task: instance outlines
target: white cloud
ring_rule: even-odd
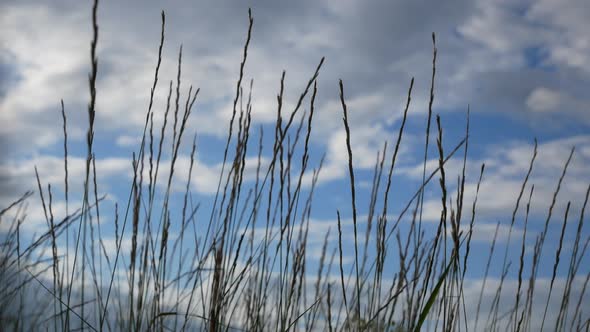
[[[533,90],[526,101],[527,108],[528,107],[534,111],[544,112],[545,111],[555,111],[560,104],[563,99],[559,92],[549,89],[541,87]]]
[[[532,313],[530,330],[540,330],[545,306],[549,292],[550,279],[538,278],[535,282]],[[463,288],[465,296],[465,307],[467,311],[466,317],[471,330],[474,328],[481,287],[483,283],[483,279],[467,279]],[[553,328],[558,314],[566,282],[565,278],[558,277],[554,282],[553,289],[545,324],[545,328]],[[490,322],[486,322],[490,309],[500,283],[499,278],[488,278],[481,300],[482,305],[480,311],[478,328],[482,328]],[[503,285],[503,289],[499,301],[499,316],[504,314],[513,309],[516,299],[515,295],[518,290],[518,284],[517,280],[511,279],[506,279]],[[573,280],[570,301],[576,304],[582,292],[584,278],[580,277]],[[528,284],[528,278],[523,283],[521,291],[521,300],[524,301]],[[498,326],[503,329],[509,321],[507,320],[512,315],[507,315],[500,320]],[[588,303],[589,299],[587,295],[582,299],[582,308]],[[573,312],[575,304],[571,304],[569,313],[573,315]],[[570,316],[565,328],[569,328],[568,324],[572,322]]]
[[[550,112],[563,114],[563,112],[575,112],[579,115],[581,120],[585,120],[587,117],[587,111],[590,106],[590,101],[586,99],[581,99],[570,95],[566,92],[543,87],[539,87],[532,91],[526,100],[526,106],[533,111],[538,112]]]
[[[25,142],[24,146],[48,146],[55,143],[60,137],[61,121],[53,122],[59,117],[59,100],[63,97],[67,106],[72,102],[80,102],[88,95],[80,93],[80,87],[86,83],[85,75],[79,75],[86,71],[88,42],[87,35],[83,29],[72,29],[72,26],[84,24],[86,17],[75,12],[57,13],[55,9],[41,5],[27,5],[15,6],[3,5],[2,10],[0,28],[3,32],[0,47],[3,54],[9,54],[9,65],[16,69],[18,78],[15,82],[10,82],[7,95],[0,100],[0,106],[3,110],[0,114],[0,121],[11,124],[0,129],[0,134],[4,136],[19,136],[18,142]],[[21,22],[33,21],[36,23],[23,26]],[[59,20],[55,19],[57,15],[61,16]],[[9,41],[4,37],[11,36]]]
[[[2,186],[7,188],[32,189],[37,189],[37,184],[35,174],[35,167],[37,167],[42,186],[46,189],[47,184],[51,184],[54,189],[64,190],[64,159],[59,157],[48,155],[40,155],[31,159],[27,159],[19,161],[10,161],[0,164],[0,169],[7,179],[3,181]],[[96,160],[97,176],[97,181],[99,185],[103,190],[108,188],[109,184],[106,180],[114,176],[130,176],[132,168],[130,161],[124,158],[103,158]],[[86,165],[86,158],[68,156],[68,173],[70,190],[78,193],[81,189],[85,179]]]
[[[547,30],[542,28],[531,26],[525,18],[519,16],[515,9],[519,4],[498,0],[500,1],[479,1],[476,13],[470,17],[463,25],[459,27],[459,32],[466,37],[483,44],[489,49],[502,55],[511,52],[519,51],[521,48],[539,41],[547,35]]]
[[[191,189],[203,194],[215,194],[216,192],[222,167],[221,163],[209,165],[196,158],[195,158],[193,166],[191,182]],[[175,180],[173,181],[172,190],[177,191],[185,191],[190,165],[190,156],[186,155],[179,155],[176,161],[174,171],[174,176]],[[258,157],[247,157],[245,161],[245,169],[243,175],[243,182],[251,182],[255,180],[256,176],[256,170],[258,161]],[[160,164],[158,185],[162,187],[166,187],[170,169],[170,160],[162,160]],[[271,162],[262,157],[261,162],[261,178],[264,174],[266,165]],[[228,163],[225,168],[224,182],[231,165]],[[144,178],[148,178],[149,174],[149,170],[146,166],[144,170]]]
[[[537,158],[520,206],[522,212],[532,183],[535,187],[531,208],[531,215],[542,216],[546,214],[559,178],[572,146],[576,146],[576,151],[568,168],[568,172],[562,185],[554,215],[562,218],[566,201],[572,201],[572,215],[579,213],[587,187],[590,183],[590,173],[586,166],[590,159],[587,148],[590,144],[590,136],[578,136],[547,141],[539,144]],[[467,160],[467,177],[465,185],[465,203],[470,207],[475,195],[477,181],[481,164],[485,163],[486,167],[480,189],[476,214],[487,222],[498,220],[508,221],[513,210],[532,156],[533,146],[530,144],[516,143],[492,146],[484,158]],[[455,182],[448,179],[456,179],[461,170],[462,160],[454,158],[445,167],[449,197],[457,198],[457,191]],[[424,203],[423,219],[433,221],[439,220],[442,206],[439,198],[428,199]],[[417,180],[421,179],[423,165],[417,165],[411,168],[402,168],[400,172]],[[432,160],[427,163],[427,175],[438,166],[436,161]],[[438,183],[432,183],[429,188],[438,193],[440,189]]]
[[[563,3],[553,1],[544,0],[533,3],[526,16],[538,22],[543,22],[560,32],[558,38],[554,38],[549,45],[549,49],[551,60],[559,64],[563,64],[582,71],[589,72],[590,56],[590,39],[585,32],[587,29],[587,17],[590,12],[590,8],[586,2],[582,0],[574,0]]]
[[[117,136],[116,143],[117,145],[123,147],[136,147],[140,145],[141,143],[141,137],[138,136],[122,135],[118,137]]]

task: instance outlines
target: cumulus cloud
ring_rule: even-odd
[[[59,114],[59,100],[64,97],[68,106],[86,96],[79,90],[86,82],[85,76],[88,40],[84,30],[79,28],[86,21],[86,16],[76,12],[64,13],[57,21],[58,9],[42,5],[26,4],[21,5],[3,4],[2,9],[0,52],[4,55],[0,58],[18,79],[7,81],[11,76],[3,77],[3,85],[7,87],[5,93],[0,99],[0,120],[11,125],[0,128],[0,139],[14,149],[48,146],[55,143],[59,137],[61,121],[55,122]],[[23,26],[21,22],[32,21],[37,23]]]
[[[512,213],[532,156],[533,148],[529,143],[515,143],[507,146],[496,145],[488,151],[488,157],[481,160],[468,160],[467,177],[465,185],[465,217],[471,218],[471,205],[475,197],[479,167],[483,163],[487,164],[481,185],[476,210],[475,240],[491,241],[496,222],[501,221],[499,236],[500,240],[507,238]],[[590,139],[587,135],[569,138],[552,140],[539,144],[538,153],[532,173],[520,204],[520,211],[517,217],[518,223],[512,235],[522,232],[521,227],[525,207],[532,185],[534,185],[534,192],[532,198],[530,212],[534,227],[538,229],[548,212],[560,176],[571,149],[575,145],[576,150],[567,171],[553,213],[554,219],[562,220],[567,202],[571,202],[570,218],[578,218],[586,191],[590,182],[590,174],[586,165],[589,161],[588,147]],[[442,205],[438,197],[431,198],[427,193],[424,205],[423,220],[435,222],[440,220]],[[447,179],[456,179],[462,167],[462,160],[451,161],[445,168]],[[422,164],[411,168],[400,169],[401,173],[421,181]],[[447,181],[450,197],[456,199],[458,192],[454,182]],[[434,161],[428,161],[427,168],[431,170],[438,166]],[[431,184],[429,191],[440,191],[438,185]]]
[[[589,75],[567,69],[582,60],[561,60],[558,49],[584,51],[582,4],[569,3],[557,12],[550,1],[509,3],[504,1],[482,2],[456,2],[427,7],[419,1],[407,6],[380,1],[371,1],[362,5],[351,2],[344,6],[326,2],[297,2],[286,7],[267,2],[252,3],[255,23],[246,70],[246,81],[254,77],[254,122],[270,123],[274,122],[280,73],[287,69],[285,104],[288,112],[322,56],[328,57],[320,75],[316,133],[311,137],[321,145],[333,141],[341,128],[337,80],[344,79],[352,127],[382,130],[376,123],[391,124],[400,118],[410,76],[417,77],[410,114],[424,114],[428,95],[431,57],[430,32],[437,31],[439,52],[435,107],[446,110],[464,109],[469,102],[475,110],[512,111],[549,109],[549,105],[561,106],[561,114],[581,114],[586,103],[576,86],[583,86]],[[84,88],[88,69],[89,9],[80,5],[63,12],[61,3],[45,4],[7,2],[3,6],[3,36],[20,36],[2,40],[3,66],[19,79],[1,83],[8,87],[0,103],[4,120],[12,125],[3,127],[2,140],[17,146],[46,147],[56,143],[60,136],[60,124],[52,122],[59,110],[59,99],[64,98],[74,132],[71,139],[84,138],[86,92]],[[184,42],[182,94],[191,83],[202,88],[190,126],[202,134],[222,137],[226,132],[242,48],[246,32],[248,3],[234,4],[223,2],[214,7],[199,3],[181,1],[166,9],[168,17],[160,84],[155,95],[155,120],[161,124],[169,80],[175,80],[178,46]],[[100,8],[99,65],[97,134],[120,132],[115,136],[126,137],[121,131],[138,130],[143,126],[157,52],[160,7],[150,3],[140,14],[130,5],[104,3]],[[370,146],[375,152],[383,142],[375,140]],[[23,28],[24,17],[37,23]],[[559,38],[562,30],[568,31],[566,41]],[[554,66],[558,70],[546,71],[545,66]],[[531,67],[529,61],[538,57],[536,64]],[[212,31],[216,33],[196,33],[192,31]],[[559,90],[552,82],[562,82]],[[564,103],[572,98],[580,103]]]
[[[541,87],[534,90],[529,96],[526,101],[527,106],[534,111],[544,112],[549,111],[554,111],[560,104],[563,99],[559,92],[554,91],[546,88]]]
[[[590,64],[590,58],[589,54],[590,46],[590,41],[587,35],[582,32],[586,30],[585,19],[590,12],[590,8],[586,2],[579,0],[569,1],[566,6],[562,6],[558,3],[553,1],[544,0],[532,4],[527,16],[538,21],[543,21],[560,31],[559,38],[555,38],[549,48],[549,51],[551,60],[557,63],[588,72],[588,64]]]
[[[117,136],[116,143],[117,145],[123,147],[135,147],[140,145],[141,143],[141,137],[135,136],[126,135],[122,135],[118,137]]]
[[[1,178],[0,187],[7,189],[12,189],[12,191],[3,191],[2,198],[14,198],[14,195],[18,195],[18,190],[33,190],[37,189],[37,184],[35,174],[35,167],[37,167],[42,185],[51,184],[54,189],[64,192],[64,162],[63,158],[47,155],[41,155],[34,158],[17,161],[11,161],[0,165],[0,169],[5,176]],[[97,176],[97,181],[104,190],[108,189],[112,183],[110,181],[118,176],[125,178],[130,176],[132,170],[130,160],[123,158],[105,158],[96,160]],[[86,170],[86,159],[84,158],[70,156],[68,159],[68,174],[70,190],[78,193],[82,188]]]

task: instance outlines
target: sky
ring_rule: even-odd
[[[252,127],[272,127],[276,118],[276,101],[282,70],[286,70],[284,107],[291,110],[322,57],[326,58],[317,80],[318,90],[311,143],[313,168],[325,152],[312,212],[312,227],[318,231],[310,245],[318,250],[328,227],[334,231],[337,209],[347,221],[351,219],[348,164],[337,80],[342,79],[348,108],[359,199],[359,214],[366,215],[372,172],[378,152],[388,140],[389,155],[396,139],[411,78],[415,78],[406,131],[395,171],[391,213],[395,216],[420,185],[433,57],[432,32],[436,34],[437,51],[433,114],[441,116],[445,151],[449,151],[464,137],[468,107],[470,111],[469,153],[467,161],[466,202],[470,207],[482,162],[487,165],[479,195],[474,257],[486,257],[496,224],[500,223],[499,241],[507,239],[511,213],[532,155],[534,139],[538,139],[538,156],[529,183],[535,185],[531,214],[531,229],[541,230],[560,175],[572,147],[576,148],[556,202],[552,230],[559,230],[567,202],[571,201],[570,218],[577,220],[590,180],[590,69],[589,2],[584,0],[368,1],[155,1],[103,1],[98,10],[99,23],[96,137],[95,150],[100,189],[109,196],[106,206],[125,199],[132,179],[131,154],[139,146],[157,56],[160,31],[160,11],[166,11],[166,33],[160,79],[154,103],[156,125],[162,122],[168,82],[175,79],[179,46],[183,47],[183,84],[201,88],[187,134],[189,143],[181,150],[179,177],[186,178],[191,136],[197,135],[198,148],[191,190],[206,207],[214,195],[248,23],[248,8],[252,9],[254,23],[245,71],[245,83],[253,79]],[[81,188],[84,171],[88,95],[89,47],[91,36],[90,3],[81,1],[1,1],[0,8],[0,208],[7,205],[27,190],[35,190],[34,165],[42,179],[63,192],[63,140],[60,99],[68,117],[72,187]],[[433,181],[425,194],[423,219],[435,227],[441,210],[439,181]],[[36,194],[29,204],[29,220],[23,227],[31,236],[46,224]],[[438,163],[435,145],[436,126],[434,116],[427,169],[433,170]],[[454,183],[462,164],[461,156],[450,160],[446,176]],[[483,263],[476,261],[469,276],[476,281],[482,276]],[[65,213],[63,195],[55,194],[56,213]],[[551,231],[548,248],[554,249],[559,233]],[[522,217],[520,213],[513,234],[522,234]],[[250,167],[245,179],[253,182],[255,169]],[[456,188],[451,185],[450,195],[456,198]],[[268,134],[264,144],[272,144]],[[550,268],[541,271],[548,277]]]

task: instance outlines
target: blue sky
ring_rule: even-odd
[[[270,129],[274,123],[281,70],[286,70],[285,107],[290,110],[322,56],[327,57],[318,79],[318,93],[312,138],[311,166],[316,168],[323,153],[326,159],[320,176],[312,212],[312,228],[317,229],[310,244],[317,251],[329,226],[333,235],[337,208],[347,220],[351,218],[346,151],[337,79],[343,79],[350,118],[360,214],[366,214],[373,166],[378,151],[387,139],[390,156],[396,138],[411,77],[416,77],[406,130],[396,168],[390,210],[394,217],[420,184],[432,59],[431,33],[436,32],[438,54],[433,113],[441,115],[447,152],[463,138],[468,104],[471,110],[471,131],[466,184],[466,204],[470,207],[481,163],[487,163],[479,201],[473,257],[486,257],[496,223],[507,225],[531,157],[534,137],[539,140],[539,155],[530,182],[535,184],[531,229],[540,231],[562,168],[573,145],[577,148],[557,201],[547,252],[552,252],[567,202],[571,200],[570,220],[577,220],[590,177],[590,126],[590,37],[587,33],[590,4],[585,0],[551,1],[490,0],[486,1],[294,1],[282,3],[271,1],[226,1],[124,2],[104,0],[99,7],[98,90],[95,151],[100,190],[109,196],[104,209],[111,212],[113,201],[125,201],[131,181],[131,152],[138,150],[157,54],[161,9],[166,11],[167,22],[163,61],[154,103],[156,127],[161,124],[169,80],[175,79],[178,47],[183,44],[183,84],[201,88],[180,158],[179,179],[186,179],[191,137],[197,135],[198,149],[191,191],[204,207],[209,206],[216,184],[247,25],[247,9],[251,6],[255,20],[244,80],[254,79],[252,125]],[[60,99],[68,116],[72,187],[81,191],[87,117],[90,23],[90,5],[85,2],[6,1],[0,4],[0,149],[0,206],[5,206],[27,189],[36,189],[33,166],[37,165],[41,177],[60,193],[63,177]],[[440,192],[437,179],[427,188],[424,220],[435,227],[440,211]],[[36,195],[29,205],[29,222],[23,226],[31,235],[45,225]],[[461,166],[460,158],[451,160],[446,176],[453,184]],[[470,276],[477,281],[482,275],[481,260],[475,258]],[[429,167],[437,164],[434,122]],[[64,214],[63,195],[55,195],[56,214]],[[522,213],[518,215],[515,234],[522,230]],[[105,214],[105,226],[112,231],[112,216]],[[250,166],[247,180],[252,183],[255,168]],[[456,198],[456,189],[451,185],[450,195]],[[272,144],[268,133],[265,146]],[[549,277],[550,268],[541,271]]]

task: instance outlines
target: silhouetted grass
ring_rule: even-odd
[[[198,213],[201,205],[193,199],[191,184],[198,147],[196,135],[192,140],[188,178],[180,180],[175,172],[199,89],[190,86],[184,98],[182,92],[182,45],[178,55],[176,82],[170,81],[161,128],[154,128],[154,102],[165,39],[165,16],[162,11],[158,56],[140,145],[130,161],[133,173],[126,202],[117,202],[113,211],[115,230],[110,238],[100,222],[105,213],[98,187],[94,139],[95,104],[97,99],[96,80],[101,71],[96,54],[99,30],[96,0],[93,7],[86,160],[81,206],[71,213],[72,186],[68,166],[68,129],[63,100],[61,104],[64,140],[64,189],[66,216],[60,221],[54,213],[55,194],[35,168],[37,187],[47,227],[24,246],[21,225],[27,222],[26,207],[33,193],[29,191],[0,211],[0,226],[4,229],[0,246],[0,326],[7,330],[81,330],[136,331],[193,330],[223,331],[300,330],[410,331],[431,330],[458,331],[466,330],[533,331],[532,319],[543,312],[541,326],[557,330],[588,330],[590,317],[584,305],[585,293],[590,276],[579,273],[590,239],[583,237],[584,213],[590,191],[588,187],[576,229],[567,228],[571,202],[567,203],[555,254],[548,259],[542,255],[555,205],[574,150],[570,153],[556,186],[542,230],[537,236],[527,227],[534,188],[529,182],[537,153],[537,142],[513,210],[501,265],[494,261],[500,222],[496,226],[476,306],[467,311],[466,282],[473,233],[478,227],[476,211],[485,165],[481,165],[469,221],[465,222],[464,201],[469,136],[469,110],[464,137],[446,154],[440,115],[436,114],[438,165],[428,177],[426,170],[433,110],[437,47],[433,33],[433,62],[421,184],[397,216],[389,213],[394,170],[406,124],[415,79],[410,81],[405,108],[390,160],[387,142],[376,158],[364,238],[358,235],[359,219],[352,145],[356,135],[350,127],[343,81],[339,82],[351,196],[350,205],[336,209],[337,229],[325,233],[317,270],[310,271],[308,241],[314,192],[324,160],[310,166],[310,143],[319,75],[324,61],[323,57],[290,111],[284,108],[285,71],[281,74],[276,117],[269,158],[263,152],[263,127],[258,131],[259,141],[252,143],[252,80],[245,104],[243,81],[254,19],[249,11],[248,26],[216,192],[207,218]],[[530,187],[518,253],[518,285],[516,294],[506,294],[505,281],[512,266],[511,235],[517,222],[521,199]],[[439,176],[441,211],[435,233],[428,233],[423,224],[424,196],[428,183]],[[541,309],[533,304],[540,265],[553,264],[549,294]],[[354,243],[354,261],[346,266],[341,211],[351,212]],[[463,163],[457,181],[457,197],[450,197],[447,161],[463,148]],[[253,148],[257,156],[255,185],[245,183],[246,159]],[[564,291],[554,287],[560,265],[568,265]],[[532,236],[536,236],[527,282],[525,252]],[[180,207],[173,205],[175,180],[184,181]],[[497,286],[488,279],[491,266],[502,270]],[[564,254],[568,230],[575,235],[570,254]],[[109,254],[105,242],[114,238],[116,251]],[[510,308],[501,307],[502,298],[515,299]],[[484,295],[492,286],[495,295],[489,304]],[[573,292],[577,278],[583,280],[581,292]],[[550,309],[556,313],[554,321],[547,320]],[[329,237],[338,231],[337,246]],[[552,306],[551,298],[559,300],[559,307]],[[70,251],[71,235],[76,246]],[[308,189],[304,182],[311,175]]]

